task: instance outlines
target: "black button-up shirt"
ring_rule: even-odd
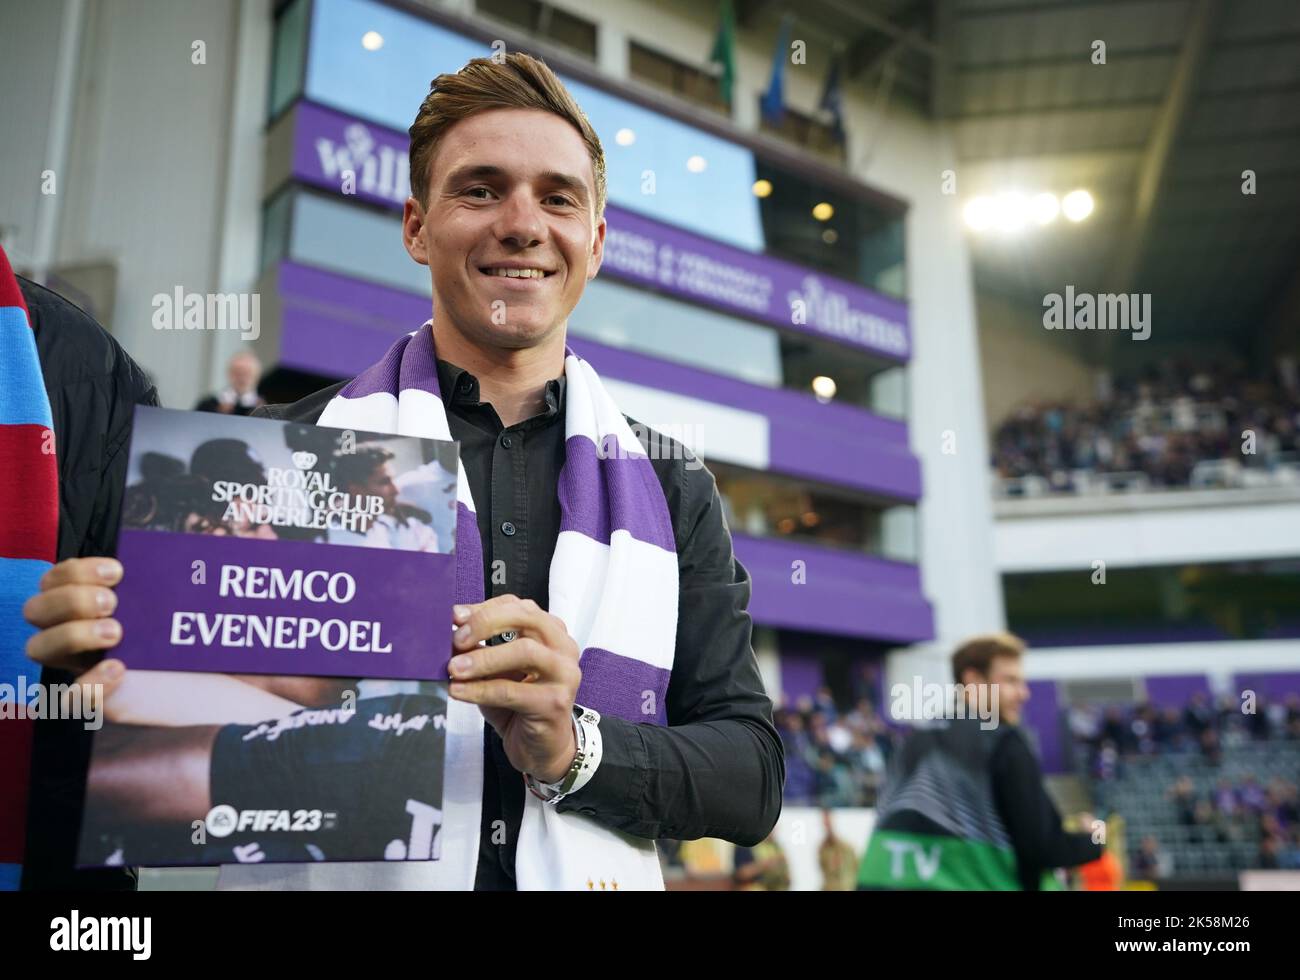
[[[638,837],[681,839],[716,837],[752,847],[766,838],[780,814],[785,759],[752,648],[748,574],[735,559],[714,478],[699,460],[674,442],[660,436],[652,463],[664,491],[674,529],[679,569],[679,609],[674,664],[666,699],[667,727],[601,717],[602,762],[587,786],[556,804],[561,812],[577,810],[608,826]],[[548,381],[540,413],[506,428],[492,405],[480,402],[477,378],[454,365],[439,360],[438,373],[451,434],[460,444],[460,455],[475,504],[483,553],[485,596],[516,594],[549,609],[549,569],[562,518],[556,488],[564,458],[565,377]],[[496,730],[486,725],[484,792],[476,889],[514,889],[515,853],[526,793],[522,775],[511,766]],[[267,406],[266,415],[293,421],[314,422],[342,385],[333,386],[290,406]]]

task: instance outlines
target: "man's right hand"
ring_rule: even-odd
[[[103,652],[117,645],[122,637],[122,625],[110,617],[118,603],[113,588],[123,577],[122,564],[113,558],[79,558],[65,560],[53,566],[39,581],[40,591],[26,602],[23,611],[24,618],[39,631],[29,639],[26,648],[27,656],[41,666],[70,671],[83,683],[104,683],[106,693],[119,682],[125,667],[119,660],[102,658]]]

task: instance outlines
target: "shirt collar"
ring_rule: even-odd
[[[453,406],[476,406],[480,404],[479,381],[472,373],[450,362],[439,359],[437,365],[439,387],[445,407],[449,409]],[[566,386],[566,375],[562,374],[557,378],[548,380],[544,394],[545,408],[538,415],[543,419],[549,419],[563,411]]]

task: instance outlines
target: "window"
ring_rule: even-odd
[[[607,159],[610,203],[684,229],[755,253],[764,249],[757,201],[751,190],[755,178],[753,153],[749,148],[590,85],[567,78],[563,80],[599,134]]]
[[[682,99],[725,115],[730,115],[730,106],[723,100],[718,77],[711,72],[674,59],[633,41],[629,46],[629,69],[631,76],[669,92]]]
[[[781,361],[776,331],[698,306],[663,296],[599,276],[588,284],[568,323],[572,333],[609,346],[630,350],[771,387],[781,386]]]
[[[530,34],[553,41],[593,59],[596,57],[597,29],[595,24],[539,0],[477,0],[476,7],[477,12],[526,29]]]
[[[308,0],[293,0],[281,8],[276,16],[274,29],[272,71],[269,93],[268,117],[274,119],[296,98],[302,90],[307,41],[307,25],[310,6]]]
[[[760,537],[810,541],[829,546],[896,560],[914,562],[917,556],[915,510],[911,504],[895,504],[843,489],[824,486],[774,473],[751,470],[711,460],[708,467],[715,475],[729,525],[734,532]]]
[[[262,252],[262,267],[286,258],[301,263],[361,280],[423,296],[432,294],[428,269],[412,261],[403,248],[400,215],[350,203],[346,199],[293,187],[280,193],[264,209]]]
[[[774,123],[762,114],[760,96],[760,127],[762,131],[776,136],[826,160],[842,165],[845,161],[845,145],[836,137],[833,127],[811,116],[786,107],[780,123]]]
[[[757,199],[766,252],[861,284],[889,296],[902,298],[906,295],[903,215],[828,186],[815,179],[756,157],[756,178],[766,193]]]
[[[1300,594],[1300,560],[1259,560],[1253,561],[1108,569],[1109,581],[1123,583],[1120,587],[1096,588],[1087,585],[1090,571],[1005,574],[1003,580],[1008,627],[1035,646],[1060,646],[1291,638],[1300,637],[1300,612],[1294,598]]]
[[[780,342],[784,387],[818,395],[824,400],[853,405],[887,417],[903,418],[907,415],[906,392],[906,369],[841,345],[794,332],[782,332]]]
[[[569,320],[569,329],[575,336],[771,388],[785,388],[828,401],[866,409],[884,417],[901,419],[907,416],[906,368],[853,348],[805,334],[775,329],[602,276],[590,282]]]
[[[294,194],[291,189],[285,188],[275,195],[264,207],[259,272],[280,261],[286,257],[290,237]]]

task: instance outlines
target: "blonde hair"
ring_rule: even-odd
[[[1023,640],[1011,633],[1004,631],[981,635],[970,638],[957,648],[952,657],[952,667],[954,679],[957,683],[963,683],[963,673],[968,669],[972,669],[982,676],[987,677],[990,672],[992,661],[999,657],[1009,657],[1020,658],[1026,649],[1026,645]]]
[[[444,73],[435,78],[408,132],[410,137],[409,160],[412,193],[422,205],[427,205],[431,178],[430,167],[441,139],[454,124],[479,112],[502,108],[535,109],[553,113],[571,124],[582,137],[591,158],[595,185],[595,218],[598,222],[604,213],[607,186],[605,160],[600,140],[584,113],[553,71],[541,61],[526,54],[509,53],[501,60],[489,57],[474,58],[456,73]]]

